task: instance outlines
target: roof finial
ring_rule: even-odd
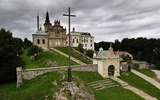
[[[112,43],[110,41],[110,47],[112,47]]]

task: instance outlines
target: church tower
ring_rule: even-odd
[[[47,10],[46,15],[46,17],[44,25],[44,31],[47,32],[48,32],[50,27],[52,26],[49,19],[49,14]]]

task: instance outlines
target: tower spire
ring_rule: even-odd
[[[48,10],[47,9],[46,16],[45,23],[50,23]]]
[[[45,32],[49,31],[49,28],[51,25],[49,18],[49,14],[47,9],[45,22],[44,24],[44,28]]]

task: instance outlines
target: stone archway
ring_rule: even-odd
[[[114,72],[115,68],[113,65],[110,65],[108,68],[108,76],[114,76],[115,70]]]

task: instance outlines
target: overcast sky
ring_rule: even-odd
[[[0,0],[0,28],[4,28],[11,31],[14,37],[18,37],[24,39],[26,36],[30,40],[32,40],[32,34],[36,33],[37,28],[37,24],[36,20],[37,14],[37,10],[39,10],[40,23],[43,29],[43,26],[47,9],[49,10],[50,21],[53,25],[54,20],[60,20],[62,25],[68,29],[68,18],[62,15],[68,13],[68,7],[71,7],[71,14],[75,14],[76,16],[75,18],[71,18],[71,29],[75,26],[76,31],[80,31],[87,32],[91,33],[95,38],[95,42],[103,41],[114,42],[117,38],[120,42],[124,38],[135,38],[139,37],[156,38],[160,38],[160,0]]]

